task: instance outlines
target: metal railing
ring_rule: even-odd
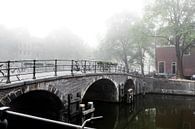
[[[57,60],[30,60],[10,61],[0,61],[0,84],[5,83],[9,83],[23,80],[34,79],[42,77],[50,76],[67,75],[83,74],[90,73],[101,73],[105,72],[107,73],[120,72],[125,72],[125,67],[116,63],[100,61],[80,60],[59,60],[55,59]]]
[[[43,122],[45,122],[53,124],[61,125],[61,126],[73,128],[78,129],[94,129],[96,128],[85,127],[86,123],[92,120],[94,120],[99,119],[104,117],[101,116],[95,117],[91,117],[91,118],[86,120],[81,124],[83,125],[78,125],[64,122],[50,119],[40,117],[27,114],[17,112],[8,110],[10,108],[8,107],[0,107],[0,127],[3,127],[3,129],[6,129],[9,123],[9,121],[7,121],[7,115],[13,115],[11,116],[21,117],[29,119],[37,120]]]

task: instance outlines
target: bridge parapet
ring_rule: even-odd
[[[55,59],[57,60],[30,60],[10,61],[1,61],[0,64],[0,85],[7,83],[16,82],[24,80],[27,80],[40,78],[52,76],[71,75],[79,74],[94,73],[125,73],[125,67],[116,63],[100,61],[80,60],[59,60]]]

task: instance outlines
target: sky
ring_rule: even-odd
[[[61,28],[67,28],[77,35],[83,39],[85,43],[94,48],[98,46],[98,38],[105,33],[106,29],[106,21],[113,15],[124,11],[128,11],[136,14],[137,15],[141,15],[146,0],[0,0],[0,24],[10,28],[19,28],[17,27],[25,28],[29,31],[31,35],[43,38],[49,34],[53,30]]]

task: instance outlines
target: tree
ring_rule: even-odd
[[[50,33],[44,40],[45,44],[44,43],[45,54],[45,58],[49,58],[56,59],[60,58],[61,59],[80,59],[88,57],[90,57],[86,55],[90,55],[86,45],[84,43],[82,39],[75,34],[69,30],[65,28],[60,28],[62,29],[58,29]]]
[[[129,61],[133,52],[132,45],[132,37],[131,28],[135,22],[136,20],[136,18],[130,14],[128,13],[119,13],[121,14],[114,15],[109,21],[107,33],[102,41],[100,49],[102,50],[100,51],[104,51],[104,56],[108,56],[114,59],[121,61],[125,64],[126,71],[129,72]]]
[[[195,1],[193,0],[156,0],[154,4],[152,6],[148,7],[147,17],[155,23],[157,28],[158,28],[156,37],[163,39],[166,39],[168,44],[170,45],[174,45],[175,47],[177,62],[177,78],[184,78],[183,69],[183,55],[185,51],[195,43],[195,15]]]
[[[135,62],[139,65],[141,70],[141,74],[144,75],[144,65],[146,53],[150,56],[152,56],[152,51],[151,47],[152,43],[152,38],[148,35],[152,34],[153,26],[154,25],[149,24],[142,19],[143,20],[141,20],[137,22],[133,25],[132,30],[133,38],[132,36],[133,41],[134,49],[135,47],[135,52],[133,57],[134,61]]]

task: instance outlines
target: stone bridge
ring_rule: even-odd
[[[138,94],[144,91],[143,84],[144,86],[142,79],[140,79],[130,75],[122,73],[99,73],[97,74],[93,74],[77,75],[73,76],[69,75],[63,76],[51,77],[39,79],[37,79],[29,81],[23,81],[14,83],[6,84],[0,87],[0,104],[3,105],[9,105],[12,101],[21,96],[25,94],[27,94],[31,92],[35,94],[39,92],[46,95],[53,96],[57,97],[64,105],[66,105],[68,101],[68,95],[71,94],[71,99],[72,101],[80,99],[82,100],[84,99],[97,100],[111,102],[121,102],[120,98],[122,98],[125,94],[129,88],[131,88],[135,90],[135,94]]]
[[[9,106],[13,110],[30,113],[31,114],[38,113],[42,113],[44,117],[44,112],[51,113],[69,112],[70,113],[76,112],[80,110],[79,105],[81,102],[85,102],[89,100],[94,100],[110,102],[122,102],[127,94],[128,89],[132,88],[135,94],[144,93],[151,88],[146,88],[146,84],[143,78],[136,77],[126,73],[122,66],[115,63],[96,61],[87,61],[79,60],[81,61],[67,60],[28,60],[26,61],[14,61],[0,62],[0,74],[2,74],[0,77],[0,106]],[[60,116],[52,114],[49,116]],[[49,74],[46,76],[44,75]]]
[[[143,92],[147,88],[144,88],[145,82],[143,82],[143,79],[132,76],[128,74],[122,73],[96,73],[96,74],[70,75],[49,77],[40,79],[36,79],[28,81],[22,81],[14,83],[9,83],[4,85],[0,87],[0,106],[10,106],[13,110],[22,111],[28,109],[33,109],[31,114],[35,113],[34,109],[39,112],[47,110],[48,112],[52,111],[54,112],[63,111],[67,110],[69,103],[76,104],[71,112],[77,112],[79,104],[82,100],[95,100],[111,102],[119,102],[123,99],[129,88],[134,89],[136,95]],[[51,119],[56,119],[55,117]]]
[[[67,111],[72,113],[78,111],[80,102],[87,100],[96,100],[110,102],[120,102],[124,99],[128,89],[131,88],[133,89],[135,95],[140,94],[151,93],[170,94],[191,95],[195,95],[194,88],[195,90],[195,85],[194,81],[181,81],[158,79],[134,76],[126,73],[87,73],[83,74],[78,74],[58,76],[40,78],[9,83],[0,86],[0,106],[8,106],[15,110],[32,114],[36,115],[42,113],[41,116],[45,116],[44,112],[49,113],[52,119],[65,119],[63,118],[54,118],[60,115],[53,115],[57,113],[60,114]],[[75,105],[72,106],[70,111],[70,105]],[[34,111],[28,111],[32,109]]]

